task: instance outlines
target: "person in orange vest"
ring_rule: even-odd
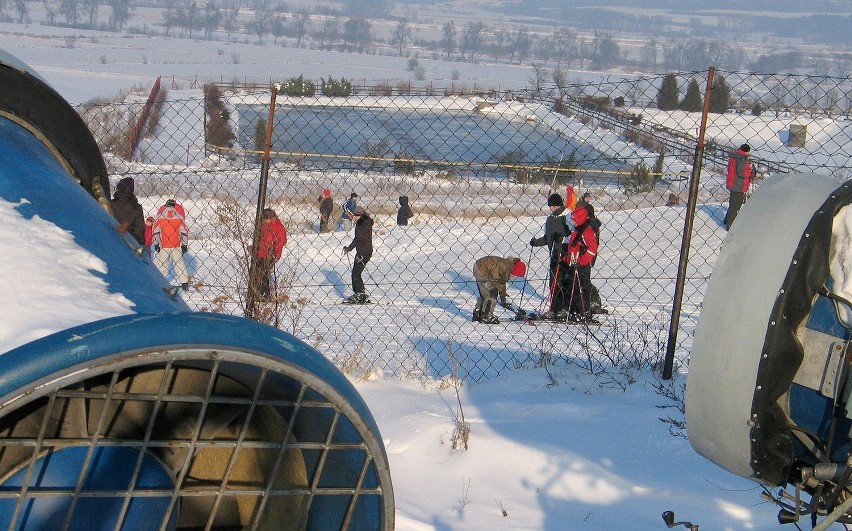
[[[729,192],[729,204],[727,212],[723,222],[726,229],[730,229],[741,207],[744,203],[753,175],[753,170],[749,159],[750,155],[750,146],[747,144],[742,144],[738,150],[731,155],[728,161],[726,187]]]
[[[174,269],[174,276],[178,284],[186,291],[189,286],[189,277],[184,256],[188,249],[188,232],[185,222],[185,210],[173,199],[169,199],[158,211],[154,224],[152,234],[153,249],[155,254],[155,262],[163,275],[168,278],[170,269]]]
[[[257,252],[257,260],[256,281],[253,285],[262,299],[269,300],[271,295],[271,286],[275,284],[271,279],[275,264],[281,258],[283,249],[287,242],[287,233],[276,212],[271,208],[264,208],[262,215],[262,220],[259,232]]]

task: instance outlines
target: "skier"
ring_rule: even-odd
[[[359,197],[357,193],[352,192],[349,199],[342,205],[341,222],[343,225],[344,230],[348,231],[355,224],[354,213],[357,207],[357,202]]]
[[[372,230],[374,221],[367,213],[363,206],[356,206],[352,216],[355,222],[354,238],[350,245],[342,247],[344,255],[355,249],[356,253],[352,270],[352,287],[354,294],[343,302],[353,304],[366,304],[371,302],[366,294],[362,274],[373,253]]]
[[[253,286],[260,298],[269,301],[271,293],[271,277],[275,263],[281,258],[283,248],[287,242],[287,233],[275,210],[271,208],[264,208],[262,215],[262,220],[259,232],[257,254],[257,268],[255,272],[256,277]]]
[[[168,277],[170,265],[174,268],[176,279],[185,292],[189,287],[189,277],[184,257],[188,249],[188,230],[185,223],[185,210],[173,199],[169,199],[158,211],[153,230],[153,237],[152,241],[154,250],[156,256],[155,261],[163,276]]]
[[[526,264],[517,257],[486,256],[476,260],[473,269],[473,276],[476,281],[479,294],[473,314],[473,321],[488,324],[496,324],[500,321],[493,313],[499,295],[500,303],[504,308],[510,308],[511,306],[507,299],[506,289],[510,276],[523,277],[526,272]]]
[[[567,296],[567,301],[562,302],[567,305],[568,312],[567,319],[570,322],[593,324],[599,324],[593,317],[591,302],[593,287],[591,281],[591,270],[598,251],[598,241],[594,228],[589,224],[590,218],[587,208],[580,207],[572,212],[572,218],[576,227],[568,239],[568,251],[562,260],[567,266],[563,279],[563,295]]]
[[[552,305],[553,300],[562,295],[556,292],[562,290],[558,278],[559,265],[563,250],[563,241],[568,231],[568,226],[565,214],[566,209],[561,196],[557,193],[553,193],[548,198],[547,204],[551,212],[546,219],[544,226],[544,236],[530,239],[530,245],[534,247],[548,246],[550,256],[548,286],[551,303],[551,310],[555,311]]]
[[[732,153],[728,161],[726,187],[729,192],[729,205],[723,222],[726,229],[730,229],[741,207],[744,203],[753,173],[751,164],[749,160],[750,154],[750,146],[747,144],[742,144],[736,152]]]

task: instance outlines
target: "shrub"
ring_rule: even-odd
[[[758,101],[752,105],[751,110],[751,114],[754,116],[758,117],[765,111],[765,107]]]
[[[352,86],[351,82],[342,77],[339,81],[330,78],[327,80],[321,78],[320,82],[321,84],[321,93],[326,96],[333,97],[349,97],[352,93]]]
[[[393,86],[386,82],[382,82],[370,88],[370,96],[392,96],[393,92]]]
[[[279,92],[288,96],[300,97],[305,96],[314,96],[316,89],[315,84],[309,80],[305,80],[303,74],[297,77],[291,78],[281,85]]]
[[[413,71],[419,66],[419,62],[418,60],[414,58],[409,58],[407,64],[407,70],[409,71]]]
[[[652,191],[660,179],[660,175],[655,175],[652,171],[644,162],[637,163],[629,174],[620,176],[621,183],[624,190],[625,195],[629,195],[637,193]]]

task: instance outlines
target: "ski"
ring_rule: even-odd
[[[539,322],[548,322],[556,324],[575,325],[594,327],[610,327],[614,326],[613,324],[593,318],[588,320],[580,320],[551,317],[545,317],[541,314],[535,312],[527,313],[520,309],[512,319],[512,321],[519,322],[526,324],[535,325]],[[604,312],[599,312],[598,315],[602,314]]]
[[[363,301],[356,301],[348,299],[345,299],[340,302],[340,304],[351,305],[366,305],[373,304],[375,303],[371,299],[367,299]]]

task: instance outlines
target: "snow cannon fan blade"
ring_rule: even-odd
[[[137,246],[114,229],[117,223],[105,207],[109,202],[109,180],[97,145],[79,115],[36,74],[4,52],[0,54],[0,150],[6,162],[0,168],[0,200],[23,204],[28,214],[11,222],[24,224],[36,219],[73,235],[74,243],[109,267],[91,278],[109,289],[80,291],[94,307],[112,308],[110,300],[120,294],[134,304],[92,317],[76,307],[69,308],[69,323],[50,331],[39,328],[36,340],[23,341],[0,356],[0,526],[9,529],[363,529],[390,530],[394,528],[394,500],[387,457],[375,420],[351,383],[319,352],[285,332],[244,318],[190,311],[183,302],[162,292],[166,282],[150,262],[135,252]],[[62,279],[55,286],[73,294],[80,286]],[[16,330],[18,336],[34,337],[28,330]],[[32,257],[31,270],[39,269],[38,257]]]

